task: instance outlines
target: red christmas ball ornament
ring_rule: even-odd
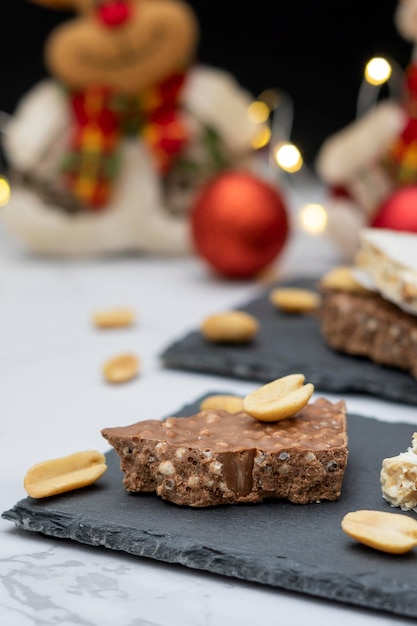
[[[230,171],[219,175],[205,186],[196,201],[191,212],[191,224],[193,238],[196,250],[217,273],[227,278],[249,278],[271,263],[280,253],[289,236],[289,221],[286,208],[279,192],[270,184],[247,172]]]
[[[382,205],[378,213],[370,225],[377,228],[390,229],[400,231],[417,232],[417,186],[410,186],[398,190],[391,195]]]

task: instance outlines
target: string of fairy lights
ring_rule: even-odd
[[[260,127],[252,146],[258,150],[267,148],[269,153],[268,166],[292,176],[302,171],[311,178],[301,152],[297,146],[290,141],[293,114],[291,99],[287,94],[283,94],[277,90],[269,89],[261,93],[249,106],[248,113],[251,120],[259,124]],[[361,117],[377,103],[381,87],[386,83],[390,91],[390,96],[398,100],[401,96],[404,74],[403,70],[394,62],[382,57],[373,57],[366,63],[357,99],[357,118]],[[322,234],[326,230],[327,224],[327,209],[321,204],[312,202],[306,204],[300,208],[298,216],[301,228],[309,234],[314,235]]]
[[[290,139],[294,114],[292,101],[289,95],[276,89],[266,89],[251,103],[248,109],[248,115],[250,119],[259,125],[259,130],[253,142],[254,150],[268,149],[268,166],[291,176],[307,168],[300,150]],[[357,117],[359,117],[377,103],[380,86],[386,84],[391,88],[395,97],[399,97],[399,85],[402,84],[403,72],[394,62],[382,57],[373,57],[366,63],[357,101]],[[310,234],[314,235],[323,233],[327,225],[327,211],[323,205],[316,203],[308,203],[299,210],[299,222],[302,228]],[[10,183],[5,173],[0,173],[0,207],[5,205],[9,202],[12,192]],[[1,113],[0,122],[0,133],[4,133],[9,119],[9,115]]]

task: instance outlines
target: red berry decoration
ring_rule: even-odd
[[[214,271],[227,278],[250,278],[271,263],[278,256],[287,240],[289,233],[289,221],[284,203],[277,189],[263,180],[249,173],[230,171],[220,175],[206,185],[197,199],[191,212],[191,225],[195,249]]]
[[[126,0],[110,0],[102,2],[98,7],[97,10],[99,18],[106,26],[115,27],[124,23],[131,15],[131,4]]]
[[[417,232],[417,186],[410,186],[398,190],[391,195],[382,205],[378,213],[371,224],[374,227],[379,228],[390,229],[400,231]]]

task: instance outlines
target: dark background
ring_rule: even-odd
[[[411,45],[400,38],[392,21],[397,0],[280,0],[257,0],[250,2],[231,0],[189,0],[200,21],[201,33],[199,61],[231,71],[241,84],[255,95],[270,87],[277,87],[289,93],[294,101],[295,114],[292,138],[300,147],[307,161],[312,161],[325,137],[355,118],[356,103],[365,63],[372,55],[387,55],[404,68],[410,59]],[[45,8],[24,0],[2,0],[0,11],[1,34],[0,41],[1,74],[0,111],[12,112],[18,101],[32,85],[47,74],[42,57],[42,45],[54,25],[71,16],[71,13]]]

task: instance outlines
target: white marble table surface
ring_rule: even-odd
[[[36,259],[26,254],[0,230],[0,508],[3,512],[25,496],[22,481],[27,468],[41,460],[89,448],[105,451],[108,447],[100,434],[100,428],[166,415],[213,388],[245,394],[257,385],[248,382],[163,370],[157,356],[170,341],[197,326],[205,315],[244,301],[257,293],[260,284],[253,281],[231,282],[214,277],[197,258],[171,260],[139,258],[68,262]],[[267,622],[317,625],[330,624],[366,626],[411,623],[395,616],[373,612],[207,574],[107,550],[49,538],[16,529],[12,523],[0,519],[0,624],[7,626],[109,626],[228,626],[261,624]],[[336,251],[326,241],[297,232],[275,267],[284,276],[303,274],[317,275],[338,260]],[[124,351],[135,351],[142,361],[141,375],[134,382],[116,387],[104,384],[99,370],[105,358]],[[348,411],[392,421],[417,422],[416,409],[359,396],[348,396]],[[99,332],[89,323],[92,310],[115,305],[129,305],[139,313],[136,327],[123,331]],[[295,216],[299,199],[291,198],[291,212]]]

